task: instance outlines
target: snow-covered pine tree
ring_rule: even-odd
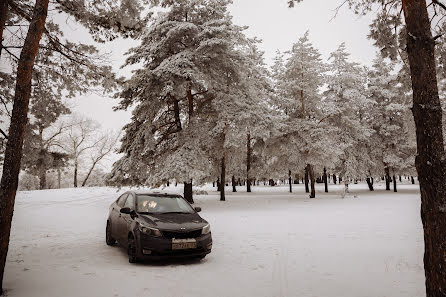
[[[375,132],[369,140],[372,159],[374,159],[376,165],[374,170],[370,168],[375,174],[385,173],[386,177],[386,190],[390,190],[390,175],[393,174],[394,191],[397,192],[396,185],[395,175],[401,175],[405,171],[410,169],[410,163],[414,164],[415,152],[415,147],[411,144],[408,127],[411,123],[409,101],[404,88],[395,70],[395,63],[388,62],[379,54],[373,64],[371,69],[368,74],[368,90],[370,98],[375,102],[374,107],[370,109],[368,114],[371,126]]]
[[[324,93],[324,107],[327,117],[325,121],[338,129],[338,133],[331,135],[333,137],[337,137],[338,148],[343,152],[338,157],[337,170],[344,179],[345,186],[348,187],[349,180],[365,177],[369,174],[368,171],[371,165],[369,157],[367,153],[367,142],[373,132],[363,118],[367,109],[373,106],[373,101],[366,96],[366,74],[364,69],[360,67],[357,63],[349,61],[349,55],[343,42],[330,56],[329,73],[327,77],[327,89]]]
[[[122,142],[121,152],[126,155],[116,163],[109,179],[111,183],[126,183],[150,185],[160,185],[170,179],[185,183],[187,188],[191,187],[192,180],[198,183],[202,182],[215,172],[215,160],[207,153],[216,148],[208,142],[222,139],[226,125],[223,115],[219,123],[212,114],[221,113],[221,109],[227,106],[223,98],[235,95],[232,88],[237,84],[241,62],[240,51],[236,51],[236,45],[241,46],[247,41],[242,33],[243,28],[234,25],[227,11],[227,5],[231,2],[224,0],[184,1],[164,3],[168,10],[160,12],[143,36],[141,45],[130,50],[126,65],[140,64],[141,68],[135,71],[133,77],[124,83],[124,90],[118,95],[122,99],[118,108],[126,109],[135,104],[132,120],[124,129],[125,133]],[[186,197],[192,202],[191,191]]]
[[[270,161],[281,167],[283,174],[288,175],[305,170],[311,181],[311,190],[310,197],[315,197],[314,184],[314,165],[320,171],[330,163],[330,156],[337,154],[330,152],[327,148],[332,147],[330,135],[331,127],[326,123],[322,102],[321,90],[324,84],[324,75],[326,67],[322,60],[319,51],[310,43],[308,31],[293,46],[291,51],[287,52],[287,58],[284,64],[280,52],[276,58],[273,68],[273,76],[275,84],[276,96],[273,102],[286,117],[286,121],[281,129],[282,134],[268,141],[268,152],[274,157],[274,161]]]

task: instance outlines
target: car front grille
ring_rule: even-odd
[[[162,231],[164,237],[171,239],[173,238],[177,239],[181,239],[196,238],[200,236],[201,236],[202,229],[197,230],[188,232],[184,232],[166,231]]]

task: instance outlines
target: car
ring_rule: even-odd
[[[113,245],[117,242],[127,250],[130,264],[147,259],[178,257],[193,257],[202,259],[212,251],[212,235],[209,223],[197,214],[201,211],[200,207],[192,207],[181,195],[155,192],[127,191],[110,205],[108,218],[106,224],[106,245]]]

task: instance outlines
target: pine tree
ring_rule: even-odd
[[[212,145],[208,144],[208,138],[221,140],[224,135],[225,119],[218,120],[207,115],[220,113],[226,99],[234,95],[234,89],[239,78],[239,66],[242,62],[240,52],[236,50],[235,43],[242,47],[246,40],[241,32],[243,28],[233,25],[227,10],[228,1],[206,1],[182,1],[178,3],[164,3],[169,9],[159,14],[143,36],[141,45],[131,50],[126,65],[142,63],[143,67],[137,70],[131,79],[125,82],[124,89],[119,95],[122,99],[119,108],[126,109],[135,103],[132,122],[126,126],[121,152],[125,153],[125,157],[117,162],[110,177],[111,183],[123,183],[120,179],[121,172],[126,172],[126,182],[141,184],[157,185],[171,179],[189,184],[193,181],[199,183],[217,168],[215,157],[206,153],[212,150]],[[220,160],[223,147],[214,148],[214,152],[220,152]],[[136,173],[132,168],[141,168]],[[187,197],[192,202],[192,197]]]
[[[342,43],[337,50],[332,53],[330,57],[330,73],[327,78],[328,87],[324,94],[324,107],[327,114],[326,122],[338,128],[338,132],[334,136],[339,147],[343,153],[339,155],[336,168],[344,180],[347,188],[349,180],[368,176],[371,163],[370,157],[367,153],[368,140],[373,133],[365,118],[365,110],[372,107],[375,102],[366,96],[366,76],[365,70],[356,63],[348,61],[349,54],[346,50],[344,42]]]

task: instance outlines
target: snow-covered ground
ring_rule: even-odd
[[[238,193],[229,192],[232,187],[227,187],[227,201],[220,203],[218,193],[210,187],[204,188],[209,195],[195,195],[196,205],[203,207],[201,215],[211,223],[214,242],[212,253],[201,261],[168,261],[129,265],[125,251],[117,246],[111,248],[105,244],[105,223],[109,205],[119,194],[116,189],[108,188],[71,189],[19,192],[16,201],[10,249],[6,267],[5,284],[8,296],[85,297],[151,296],[156,297],[206,296],[255,297],[309,296],[322,297],[377,297],[424,296],[423,241],[418,186],[400,185],[398,193],[383,191],[383,184],[377,184],[375,193],[367,191],[365,185],[351,185],[351,194],[342,200],[340,186],[330,185],[330,194],[322,193],[322,185],[317,185],[317,199],[308,199],[301,184],[294,187],[294,194],[287,193],[287,186],[271,187],[254,187],[254,193],[247,194],[241,187]],[[181,192],[182,188],[169,187],[169,191]]]

